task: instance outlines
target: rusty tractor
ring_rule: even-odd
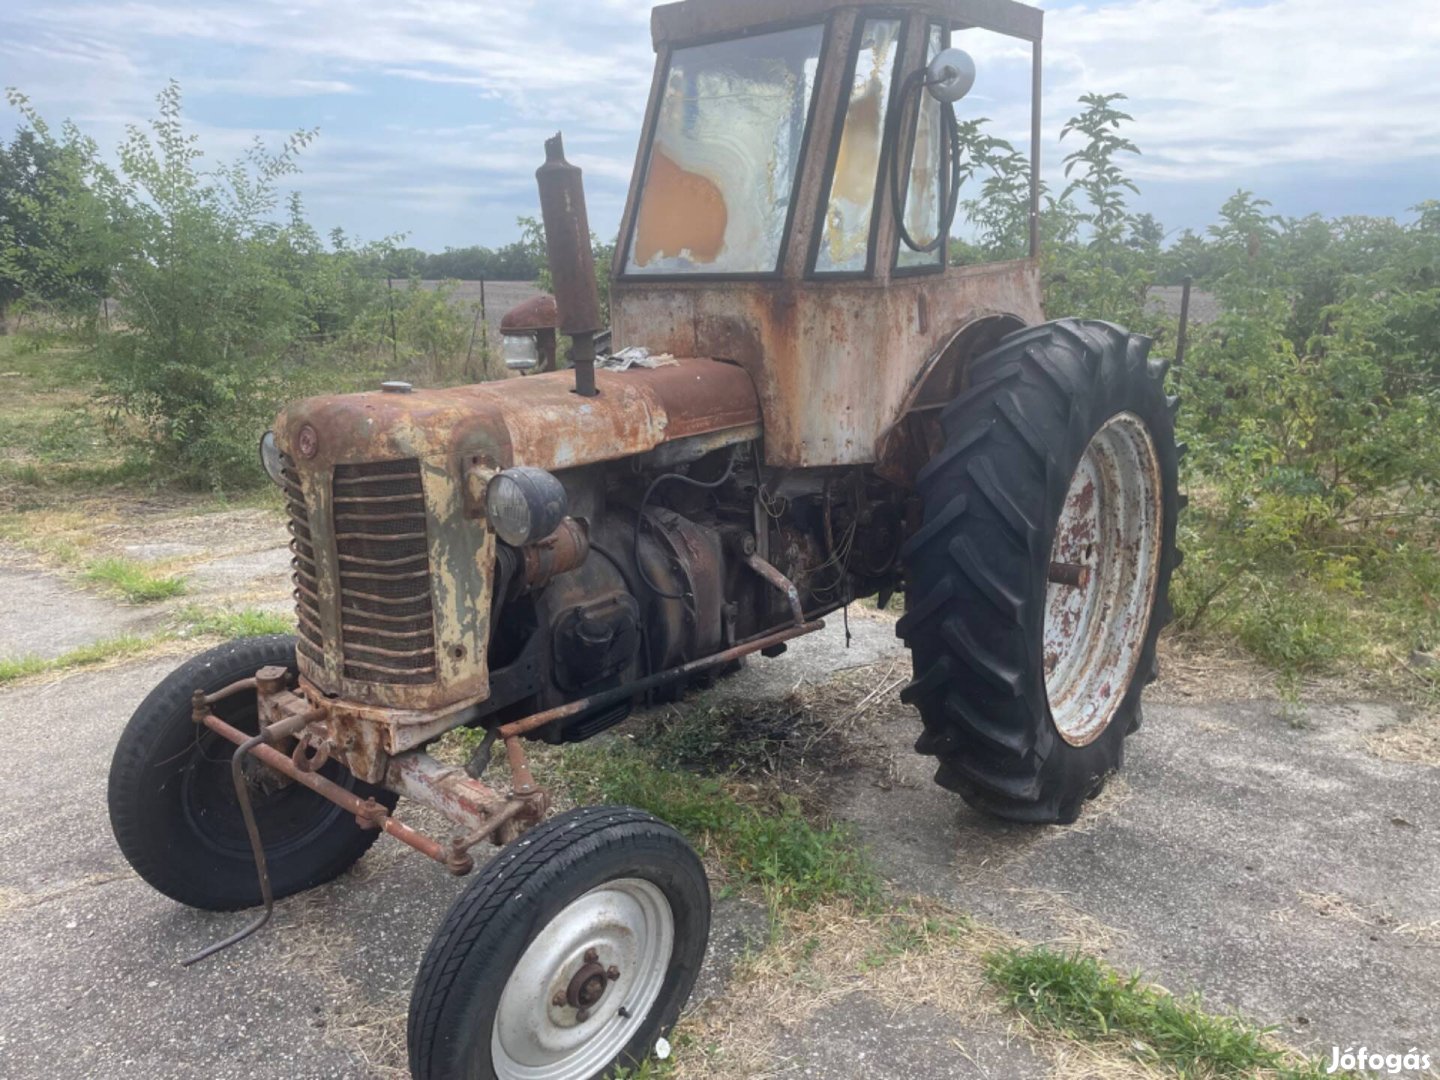
[[[1120,763],[1125,738],[1138,724],[1176,562],[1177,451],[1164,361],[1148,357],[1149,341],[1105,322],[1044,318],[1037,271],[1041,11],[1006,0],[687,0],[654,9],[655,76],[611,275],[610,352],[596,356],[602,320],[580,177],[556,135],[537,174],[555,294],[506,320],[514,367],[531,373],[476,386],[423,390],[392,382],[371,393],[313,398],[285,408],[261,444],[261,460],[289,505],[297,634],[236,641],[194,658],[161,683],[139,708],[117,747],[108,787],[113,832],[143,879],[179,902],[210,910],[264,909],[197,960],[254,932],[279,898],[337,877],[384,831],[462,876],[487,844],[499,847],[456,900],[420,967],[411,1002],[408,1052],[415,1077],[588,1078],[643,1058],[681,1012],[707,946],[710,898],[701,862],[674,829],[635,809],[591,806],[549,818],[550,796],[527,767],[526,740],[583,741],[621,721],[635,704],[672,698],[755,652],[772,658],[856,598],[904,596],[897,631],[913,653],[914,677],[902,694],[923,721],[916,749],[938,760],[937,781],[985,812],[1028,823],[1070,823]],[[1029,257],[992,265],[953,266],[946,248],[967,168],[956,112],[978,74],[967,45],[998,36],[1030,47],[1032,128]],[[467,767],[441,763],[426,746],[462,726],[481,739]],[[394,815],[401,795],[440,813],[454,831],[419,831]]]

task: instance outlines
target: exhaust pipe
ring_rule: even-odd
[[[545,142],[546,162],[536,171],[551,276],[561,332],[572,338],[572,359],[576,382],[575,392],[584,397],[596,396],[594,336],[601,328],[600,307],[583,186],[582,170],[565,160],[561,133]]]

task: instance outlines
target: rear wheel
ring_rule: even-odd
[[[1149,340],[1106,323],[1064,320],[1014,333],[974,363],[971,387],[941,415],[946,445],[916,479],[925,509],[924,524],[906,543],[907,613],[896,628],[912,650],[915,677],[902,696],[918,707],[925,727],[916,749],[940,759],[936,780],[987,812],[1013,820],[1068,823],[1122,760],[1124,738],[1139,725],[1141,692],[1155,670],[1155,642],[1170,613],[1167,595],[1176,553],[1177,461],[1173,417],[1176,401],[1164,395],[1165,362],[1148,360]]]

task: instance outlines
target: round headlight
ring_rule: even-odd
[[[261,438],[259,449],[262,466],[271,479],[278,485],[284,484],[282,455],[280,451],[273,431],[267,431]]]
[[[539,468],[522,466],[505,470],[491,480],[486,491],[486,513],[493,529],[501,541],[512,546],[520,546],[547,536],[560,526],[568,511],[568,501],[564,488],[556,477]]]

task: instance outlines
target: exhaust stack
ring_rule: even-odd
[[[561,332],[573,338],[572,361],[575,372],[576,393],[587,397],[596,396],[594,334],[601,329],[600,307],[583,186],[582,170],[565,160],[561,133],[545,141],[546,161],[536,172],[546,237],[547,252]]]

